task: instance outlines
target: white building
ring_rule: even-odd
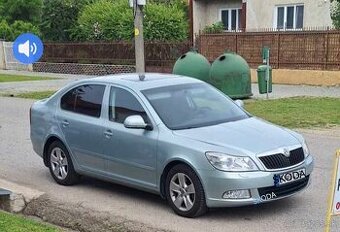
[[[305,28],[314,28],[325,29],[332,26],[330,11],[331,5],[330,0],[192,0],[192,21],[193,33],[196,34],[207,26],[220,21],[224,24],[226,31],[236,31],[245,30],[247,31],[267,29],[294,30]]]

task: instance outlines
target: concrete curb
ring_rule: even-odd
[[[72,205],[65,203],[61,203],[51,199],[46,195],[44,195],[34,200],[28,204],[23,212],[25,215],[38,217],[47,222],[59,226],[73,230],[85,232],[91,232],[122,231],[133,232],[138,231],[142,232],[144,231],[151,232],[166,231],[155,228],[153,228],[141,223],[128,220],[122,217],[112,215],[112,212],[98,212],[87,209],[80,205]]]
[[[113,215],[112,212],[98,212],[88,209],[87,209],[80,205],[73,205],[66,203],[62,203],[58,201],[50,199],[46,194],[40,191],[29,188],[1,179],[0,180],[0,186],[5,189],[9,190],[13,193],[8,197],[4,198],[0,198],[0,209],[13,213],[22,213],[27,216],[32,216],[37,217],[46,222],[65,228],[78,231],[87,232],[126,231],[133,232],[138,231],[143,232],[143,231],[147,232],[166,231],[151,227],[142,223],[128,220],[120,216]]]
[[[0,209],[2,209],[9,212],[15,213],[19,213],[23,211],[27,205],[29,203],[33,200],[38,198],[44,194],[45,193],[26,187],[1,179],[0,180],[0,186],[5,189],[9,190],[13,193],[8,197],[4,197],[0,199]]]

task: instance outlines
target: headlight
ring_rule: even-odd
[[[305,158],[309,156],[310,154],[310,152],[306,142],[304,141],[303,140],[302,146],[305,157]]]
[[[244,172],[249,171],[254,171],[258,170],[258,168],[252,159],[248,157],[238,157],[216,152],[206,152],[206,156],[209,162],[217,169],[224,171]]]

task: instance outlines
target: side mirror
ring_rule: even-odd
[[[237,105],[242,108],[244,108],[244,102],[241,100],[235,100],[236,105]]]
[[[124,122],[124,126],[127,128],[134,129],[139,129],[152,130],[152,126],[145,123],[144,119],[139,115],[134,115],[127,117]]]

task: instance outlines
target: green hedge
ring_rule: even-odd
[[[78,26],[73,30],[72,37],[74,40],[89,41],[100,40],[98,41],[121,40],[131,40],[133,37],[133,14],[132,10],[129,6],[127,0],[99,0],[99,1],[86,6],[83,9],[80,13],[78,19]],[[144,23],[145,29],[145,40],[171,41],[182,41],[188,39],[188,21],[184,11],[176,4],[172,4],[168,5],[150,2],[144,9],[145,15],[145,19]]]

